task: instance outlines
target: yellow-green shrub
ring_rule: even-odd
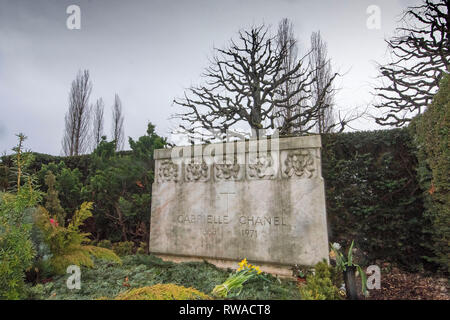
[[[156,284],[156,285],[139,288],[132,289],[124,292],[118,295],[114,300],[209,300],[212,298],[207,295],[193,288],[188,288],[180,286],[173,284]]]
[[[61,274],[65,273],[66,269],[69,265],[75,265],[93,267],[94,263],[91,256],[101,259],[110,260],[116,262],[121,263],[120,258],[111,250],[90,245],[89,233],[82,233],[80,227],[86,219],[92,216],[91,210],[92,206],[92,202],[84,202],[81,206],[79,210],[76,211],[67,227],[60,226],[55,219],[51,217],[48,211],[44,207],[39,207],[37,215],[37,225],[43,232],[45,241],[49,247],[52,254],[50,260],[50,264],[54,272]]]
[[[112,244],[110,240],[105,239],[100,241],[99,241],[97,245],[99,247],[110,249],[112,249]]]
[[[145,242],[140,242],[139,246],[136,251],[137,254],[146,254],[147,252],[147,243]]]
[[[17,183],[16,188],[9,193],[0,193],[0,299],[19,299],[23,297],[24,293],[24,283],[25,271],[31,267],[35,252],[31,239],[31,223],[30,214],[35,206],[41,199],[41,192],[35,188],[33,182],[35,178],[31,175],[27,174],[27,169],[33,158],[31,154],[27,152],[23,152],[23,143],[27,137],[22,134],[18,134],[19,142],[17,146],[13,149],[15,153],[13,156],[14,167],[13,171],[15,172],[14,179]],[[22,180],[27,182],[22,184]]]
[[[132,241],[125,241],[121,242],[113,243],[112,248],[112,249],[118,256],[122,256],[129,255],[133,254],[134,244]]]
[[[29,188],[22,188],[17,195],[9,194],[1,194],[0,197],[0,299],[18,299],[22,297],[24,286],[24,274],[27,268],[31,267],[35,252],[30,237],[31,224],[25,223],[25,219],[17,216],[21,216],[28,206],[26,198]]]
[[[331,271],[332,267],[330,266],[324,261],[316,264],[314,268],[315,272],[316,273],[308,275],[306,279],[306,283],[300,287],[300,292],[302,300],[340,300],[339,290],[333,283],[332,278],[333,276]]]

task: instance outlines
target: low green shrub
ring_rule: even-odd
[[[40,300],[45,299],[45,287],[43,284],[39,283],[33,286],[27,286],[25,291],[26,293],[26,299],[29,300]]]
[[[49,212],[44,207],[39,207],[37,215],[37,224],[44,234],[44,241],[49,247],[51,252],[50,263],[55,273],[60,274],[64,274],[68,265],[75,265],[93,267],[94,264],[92,256],[101,259],[109,260],[114,262],[121,263],[120,258],[111,250],[91,245],[89,245],[90,240],[87,233],[82,233],[80,227],[86,219],[92,216],[91,209],[93,203],[83,203],[78,211],[76,211],[67,227],[60,226],[56,220],[50,216]]]
[[[110,240],[104,239],[105,240],[100,240],[97,244],[98,247],[106,248],[108,249],[112,249],[112,244]]]
[[[333,278],[332,273],[335,272],[333,267],[329,266],[327,262],[323,261],[316,264],[314,268],[314,273],[307,276],[306,280],[306,284],[301,285],[299,291],[300,289],[301,298],[304,300],[340,300],[341,298],[338,288],[333,284]]]
[[[16,152],[13,157],[13,171],[15,175],[16,186],[11,193],[0,193],[0,299],[20,299],[24,294],[24,286],[25,271],[31,267],[35,256],[35,252],[31,238],[32,221],[31,216],[33,209],[42,198],[41,192],[34,187],[34,176],[27,173],[27,169],[33,158],[32,154],[23,151],[23,144],[26,138],[23,134],[18,134],[19,142],[17,146],[12,149]],[[25,179],[26,183],[22,183]]]
[[[53,208],[59,211],[49,210],[58,217],[58,211],[71,214],[77,209],[84,200],[83,176],[78,168],[71,169],[67,167],[65,161],[59,161],[58,163],[54,162],[47,164],[43,164],[39,171],[37,173],[38,183],[44,187],[43,191],[47,191],[48,194],[51,188],[52,193],[57,193],[59,206],[63,208]],[[49,173],[54,176],[50,178],[48,177]],[[46,201],[46,208],[49,209],[47,203]]]
[[[148,247],[146,242],[140,242],[139,246],[136,251],[137,254],[146,254],[147,252]]]
[[[26,199],[28,196],[27,188],[21,188],[21,191],[17,195],[7,194],[3,194],[0,204],[0,299],[20,299],[23,294],[25,271],[31,267],[35,253],[31,239],[31,223],[24,223],[23,219],[16,216],[21,214],[28,206]]]
[[[124,256],[133,254],[134,248],[134,243],[131,241],[125,241],[121,242],[117,242],[112,244],[112,250],[119,256]]]

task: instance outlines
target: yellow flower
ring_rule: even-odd
[[[334,250],[330,251],[329,255],[331,259],[335,259],[336,257],[336,255],[334,251],[332,251]]]
[[[254,270],[258,271],[257,272],[257,274],[260,274],[262,272],[258,266],[257,266],[253,268],[255,269]]]
[[[246,258],[244,258],[239,264],[239,268],[237,269],[237,273],[238,272],[245,269],[251,270],[255,270],[257,273],[258,274],[262,273],[262,272],[258,266],[253,265],[249,263],[248,262]]]

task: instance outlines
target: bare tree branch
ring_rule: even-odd
[[[122,150],[124,146],[124,130],[123,125],[124,117],[122,113],[122,104],[120,99],[118,95],[116,93],[114,103],[112,109],[113,109],[112,126],[112,137],[113,139],[116,143],[116,150]]]
[[[374,89],[381,102],[375,106],[381,110],[386,110],[383,116],[376,118],[377,123],[383,125],[394,125],[398,127],[408,123],[414,115],[423,112],[425,108],[431,101],[438,88],[443,72],[450,72],[450,54],[449,31],[450,19],[449,12],[450,2],[446,0],[424,0],[422,5],[410,7],[404,12],[401,20],[402,26],[396,29],[396,36],[386,41],[392,56],[392,62],[379,66],[381,84]]]
[[[92,84],[88,70],[84,70],[83,72],[80,70],[77,75],[76,79],[72,83],[71,90],[69,96],[69,109],[65,117],[65,130],[62,145],[64,155],[71,156],[85,153],[89,147],[89,133],[91,113],[91,108],[89,104],[89,99],[92,89]]]
[[[283,69],[288,72],[298,63],[298,45],[293,30],[293,24],[286,17],[279,22],[276,40],[279,48],[286,47],[286,53],[283,58]],[[291,118],[292,114],[301,113],[301,106],[294,108],[288,108],[294,102],[294,98],[288,98],[285,106],[275,108],[274,112],[278,117],[276,120],[278,127],[283,127],[286,118]],[[287,81],[283,83],[283,90],[278,93],[278,95],[289,96],[292,91],[295,90],[295,83]],[[288,126],[287,133],[291,135],[295,127],[301,130],[301,123],[300,125],[301,116],[292,122],[294,122],[292,126]]]
[[[314,70],[314,77],[315,81],[313,82],[312,91],[313,104],[319,104],[319,110],[316,128],[318,133],[327,133],[332,131],[335,129],[334,108],[334,101],[335,89],[333,85],[330,81],[333,75],[330,61],[327,56],[327,46],[320,35],[320,31],[316,32],[313,32],[311,36],[311,52],[310,59],[311,69]]]
[[[302,57],[288,71],[283,63],[288,52],[287,46],[278,46],[275,38],[269,35],[268,30],[263,24],[248,31],[244,30],[239,32],[237,41],[232,39],[229,46],[224,49],[216,49],[217,53],[204,73],[205,84],[201,86],[194,86],[188,89],[183,99],[174,100],[174,103],[182,107],[186,112],[173,116],[182,120],[180,127],[193,135],[198,134],[202,135],[201,130],[216,131],[225,134],[227,130],[235,128],[238,123],[245,123],[258,134],[258,129],[279,129],[281,134],[287,134],[292,126],[299,125],[305,133],[314,125],[306,126],[318,118],[319,106],[323,104],[324,94],[320,96],[314,104],[311,103],[312,87],[314,80],[314,71],[310,69],[305,61],[307,56]],[[275,123],[283,114],[290,114],[284,120],[282,125]],[[289,92],[285,92],[284,86],[286,82],[294,84]],[[330,80],[324,91],[328,89],[337,74],[330,77]],[[302,113],[286,112],[301,107]]]
[[[93,112],[94,113],[93,122],[93,149],[95,149],[99,144],[103,135],[104,121],[104,104],[102,98],[99,98],[96,102]]]

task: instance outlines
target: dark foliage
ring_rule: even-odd
[[[429,254],[424,245],[430,241],[424,231],[429,221],[422,216],[423,210],[422,194],[416,176],[417,159],[414,155],[410,137],[406,129],[325,135],[322,142],[324,147],[322,152],[323,174],[326,185],[327,211],[330,228],[330,240],[348,244],[353,238],[369,263],[379,259],[398,262],[409,270],[421,268],[423,264],[423,256]]]
[[[422,115],[413,120],[410,127],[411,132],[414,139],[418,161],[418,178],[423,194],[425,210],[423,216],[431,222],[425,231],[431,236],[432,241],[427,244],[433,255],[427,255],[426,259],[439,265],[443,271],[450,272],[450,158],[449,139],[450,117],[450,77],[447,73],[441,82],[439,91],[434,98],[432,103]]]

